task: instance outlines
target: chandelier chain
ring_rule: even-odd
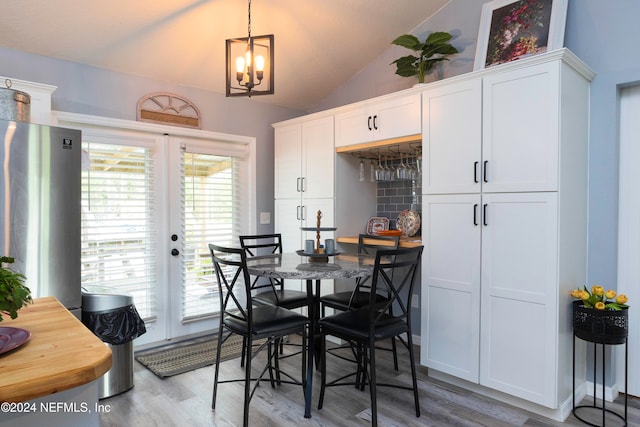
[[[250,39],[251,35],[251,0],[248,0],[248,36]]]

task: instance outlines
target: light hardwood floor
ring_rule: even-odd
[[[242,426],[242,383],[220,384],[216,411],[211,411],[211,403],[214,368],[210,366],[165,379],[160,379],[135,361],[134,388],[128,392],[100,401],[109,411],[100,415],[100,427],[115,426]],[[564,423],[556,422],[428,377],[426,368],[418,367],[421,418],[415,417],[412,395],[410,391],[387,388],[378,388],[378,418],[380,426],[427,426],[431,427],[476,426],[496,427],[517,426],[574,426],[585,425],[571,415]],[[250,425],[259,427],[310,426],[370,426],[369,399],[368,388],[363,392],[351,387],[327,388],[323,410],[317,410],[320,378],[317,372],[314,377],[312,418],[304,419],[302,388],[288,384],[273,388],[266,382],[261,384],[251,402]],[[378,379],[394,379],[409,383],[410,375],[406,350],[402,349],[399,354],[401,364],[400,372],[394,372],[388,352],[379,352]],[[346,372],[353,367],[347,362],[331,357],[328,361],[328,379]],[[628,426],[640,427],[640,399],[629,398]],[[236,378],[243,373],[237,359],[221,363],[221,376],[228,378],[234,374]],[[300,359],[295,356],[282,362],[289,372],[299,373]],[[616,402],[607,406],[621,413],[623,399],[619,398]],[[621,421],[607,417],[606,426],[622,426]],[[601,413],[596,413],[594,423],[600,425]]]

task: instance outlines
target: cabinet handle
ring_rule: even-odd
[[[300,213],[300,206],[299,204],[296,208],[296,216],[297,220],[301,220]]]
[[[371,132],[372,128],[371,123],[372,117],[370,116],[368,116],[368,128]]]
[[[478,225],[477,218],[477,212],[478,204],[474,204],[474,208],[473,221],[474,226],[476,226]]]
[[[479,162],[477,161],[475,161],[474,164],[474,183],[478,183],[478,179],[477,174]]]
[[[489,225],[487,223],[487,204],[484,204],[483,207],[483,225],[485,226]]]
[[[373,126],[375,130],[378,130],[377,123],[377,115],[374,115],[373,118]]]
[[[305,188],[306,187],[305,184],[305,179],[306,179],[305,177],[301,177],[301,192],[305,192],[306,191]]]
[[[488,160],[485,160],[484,163],[483,177],[483,181],[486,183],[488,182],[487,178]]]
[[[296,191],[299,192],[300,192],[300,178],[299,176],[296,180]]]
[[[301,220],[304,221],[306,220],[306,214],[305,216],[306,210],[306,206],[302,205],[304,206],[301,206]]]

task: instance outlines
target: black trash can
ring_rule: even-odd
[[[87,286],[82,288],[82,322],[89,329],[112,350],[112,366],[108,372],[99,379],[99,399],[110,397],[125,392],[133,387],[133,339],[147,332],[143,321],[140,317],[133,303],[132,295],[115,293],[108,288],[96,286]]]

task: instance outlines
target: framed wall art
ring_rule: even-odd
[[[567,8],[567,0],[494,0],[483,4],[477,43],[474,70],[485,68],[553,50],[563,47]]]

